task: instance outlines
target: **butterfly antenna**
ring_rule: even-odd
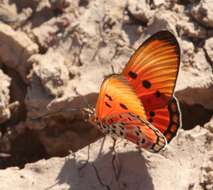
[[[76,90],[78,89],[74,88],[74,92],[79,96],[81,97],[83,101],[86,106],[86,107],[91,108],[92,106],[87,102],[89,101],[85,98],[86,97],[82,95]]]
[[[111,65],[112,74],[116,73],[115,72],[114,67],[115,66]]]
[[[44,118],[50,117],[55,115],[58,114],[65,112],[74,112],[78,111],[82,112],[82,111],[81,107],[79,110],[79,108],[75,108],[71,107],[73,108],[69,108],[65,110],[59,110],[49,113],[44,114],[37,117],[30,118],[34,120]],[[91,110],[92,110],[92,106],[88,104],[88,102],[84,96],[79,93],[76,89],[75,87],[74,91],[78,96],[82,97],[84,104],[86,104],[88,109]],[[46,107],[48,108],[51,106],[49,105]],[[84,111],[84,108],[83,109]]]

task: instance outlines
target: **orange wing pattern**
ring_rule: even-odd
[[[146,115],[141,102],[139,98],[137,96],[134,91],[130,86],[124,76],[120,75],[113,75],[104,80],[102,84],[96,106],[96,116],[98,119],[102,119],[106,117],[107,116],[117,113],[125,113],[132,112],[138,115],[142,118],[146,119]]]
[[[145,109],[148,120],[165,135],[167,136],[167,140],[170,141],[174,135],[175,136],[177,131],[180,126],[181,121],[179,108],[177,100],[173,98],[173,95],[177,77],[180,63],[180,49],[177,41],[174,35],[168,31],[160,31],[149,38],[139,47],[130,59],[123,72],[133,88],[135,89],[136,93],[141,100]],[[172,128],[172,132],[167,130],[168,128]],[[174,107],[176,111],[175,112],[170,108]],[[175,121],[171,118],[176,118]]]

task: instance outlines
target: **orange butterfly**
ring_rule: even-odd
[[[132,56],[121,74],[113,74],[103,81],[101,87],[99,96],[97,101],[95,114],[89,119],[100,128],[103,133],[118,137],[122,137],[152,152],[159,152],[176,134],[181,125],[181,115],[178,102],[174,95],[174,91],[180,63],[180,49],[177,41],[174,35],[168,31],[159,31],[145,41],[136,51]]]

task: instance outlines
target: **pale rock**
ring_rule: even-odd
[[[182,65],[182,69],[180,69],[177,82],[176,89],[177,93],[176,94],[180,101],[181,100],[190,105],[196,104],[200,104],[204,106],[205,108],[209,109],[213,109],[213,101],[211,101],[213,98],[213,87],[212,89],[213,79],[212,68],[211,66],[206,59],[205,55],[204,50],[200,48],[197,53],[195,53],[193,62],[190,66],[184,65]]]
[[[181,56],[182,54],[182,60],[181,60],[183,64],[182,66],[183,70],[185,68],[187,68],[193,65],[194,63],[194,47],[193,43],[187,40],[182,39],[181,42],[180,46],[182,49]]]
[[[189,18],[189,17],[184,16],[180,16],[181,21],[177,22],[177,27],[181,35],[193,38],[204,39],[206,38],[207,34],[207,30],[203,27],[196,23],[191,21]]]
[[[2,44],[0,47],[0,58],[2,61],[7,67],[15,69],[21,76],[24,81],[27,82],[27,77],[26,77],[31,67],[31,65],[28,61],[28,60],[33,54],[38,53],[38,45],[33,42],[28,37],[24,32],[18,31],[13,30],[10,26],[6,25],[7,24],[0,23],[0,44]]]
[[[29,61],[33,64],[33,70],[31,74],[31,83],[27,91],[27,95],[25,101],[28,107],[29,115],[30,116],[35,117],[44,114],[47,110],[47,105],[55,98],[59,98],[63,96],[64,94],[64,90],[66,87],[68,83],[69,77],[69,73],[67,68],[65,65],[65,61],[63,57],[58,53],[55,53],[51,50],[47,52],[45,56],[43,55],[35,55],[31,57]]]
[[[11,113],[9,107],[8,107],[10,99],[10,95],[9,92],[10,94],[9,87],[10,89],[11,80],[6,74],[5,75],[1,69],[0,72],[0,79],[1,83],[0,88],[0,124],[4,122],[10,118],[11,117]]]
[[[210,63],[212,66],[213,68],[213,37],[212,37],[208,39],[207,39],[205,43],[204,48],[209,59],[209,61],[212,63]]]
[[[47,56],[36,55],[32,56],[29,61],[33,63],[33,67],[35,77],[37,77],[41,83],[43,87],[47,90],[47,94],[52,95],[57,97],[62,95],[62,88],[65,88],[67,84],[69,79],[69,75],[68,70],[65,65],[65,61],[63,57],[59,54],[52,51],[50,51],[45,55]]]
[[[166,0],[154,0],[153,2],[156,7],[163,5],[166,3]]]
[[[178,15],[170,12],[171,11],[166,10],[163,8],[162,8],[155,12],[155,13],[153,17],[150,21],[147,28],[144,32],[148,35],[150,35],[156,33],[157,31],[164,30],[168,30],[174,33],[175,35],[175,27],[173,23],[179,22],[178,21]]]
[[[209,0],[201,0],[200,3],[193,7],[191,11],[191,15],[196,19],[198,23],[200,23],[206,27],[213,28],[213,1]]]
[[[154,12],[151,10],[149,6],[146,2],[147,1],[139,0],[128,0],[128,9],[129,11],[132,15],[133,16],[137,19],[144,23],[145,24],[147,24],[153,15]]]
[[[59,35],[62,34],[66,27],[70,26],[72,30],[72,27],[77,26],[75,25],[77,24],[72,22],[74,21],[72,15],[67,14],[60,17],[54,18],[51,19],[38,27],[37,27],[32,30],[32,34],[34,38],[39,44],[42,48],[46,49],[51,46],[53,46],[58,43],[58,41],[64,37]],[[65,33],[64,35],[66,35]]]
[[[1,3],[0,6],[0,21],[1,21],[12,26],[15,25],[15,24],[18,20],[18,15],[16,7],[14,4],[10,5],[6,3]]]
[[[204,127],[208,129],[209,130],[211,130],[209,131],[213,133],[213,117],[209,122],[204,125]]]

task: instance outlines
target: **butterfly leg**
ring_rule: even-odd
[[[77,169],[81,170],[86,167],[89,162],[90,156],[90,145],[88,145],[87,155],[87,159],[86,160],[82,160],[82,164],[81,162],[82,165]]]
[[[112,165],[115,177],[118,182],[119,179],[121,170],[121,166],[120,162],[119,157],[115,149],[116,145],[116,140],[117,139],[113,138],[112,154]]]
[[[137,146],[136,147],[136,148],[140,155],[141,153],[142,155],[142,151],[141,147]]]
[[[117,139],[114,137],[112,137],[113,141],[113,145],[112,148],[114,152],[115,150],[115,148]]]

